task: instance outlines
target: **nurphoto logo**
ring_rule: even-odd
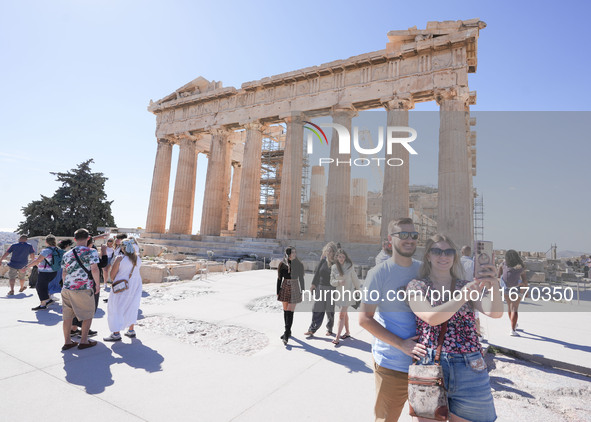
[[[392,155],[393,145],[398,144],[402,145],[409,153],[414,155],[418,154],[409,144],[417,139],[417,131],[411,127],[403,126],[387,126],[385,131],[383,126],[378,126],[378,139],[377,146],[365,147],[360,145],[359,136],[359,127],[353,126],[353,147],[362,156],[376,155],[380,153],[386,145],[386,157],[375,157],[370,158],[364,157],[352,159],[336,159],[328,157],[319,158],[319,165],[327,164],[344,165],[363,167],[368,166],[373,164],[379,167],[383,161],[384,165],[393,166],[401,166],[405,163],[401,158],[391,157],[387,157]],[[308,121],[304,121],[304,129],[309,130],[306,141],[308,154],[313,154],[314,135],[323,144],[328,145],[328,139],[322,128],[331,128],[337,131],[338,138],[338,154],[351,155],[351,137],[348,129],[342,125],[334,123],[324,123],[317,125]],[[410,135],[405,137],[395,136],[400,133]]]

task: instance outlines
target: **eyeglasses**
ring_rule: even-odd
[[[392,233],[391,236],[397,236],[399,239],[404,240],[410,237],[413,240],[417,240],[419,236],[419,233],[415,231],[416,232],[410,232],[400,231],[402,232]]]
[[[455,256],[456,252],[456,250],[452,248],[446,249],[445,250],[438,248],[435,247],[430,249],[429,253],[435,256],[440,256],[445,255],[443,256],[451,257]]]

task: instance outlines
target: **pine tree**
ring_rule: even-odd
[[[17,231],[32,236],[45,235],[49,233],[59,236],[72,236],[75,230],[86,227],[91,233],[96,233],[96,227],[114,227],[115,223],[111,211],[111,205],[113,201],[108,201],[104,188],[107,178],[101,173],[92,173],[89,165],[95,161],[89,159],[68,172],[51,172],[62,185],[57,190],[51,198],[41,195],[41,200],[33,201],[22,209],[25,219],[18,227]]]

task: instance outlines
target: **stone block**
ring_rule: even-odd
[[[224,272],[224,264],[222,263],[210,261],[206,265],[207,270],[211,273],[214,272]]]
[[[281,259],[275,258],[271,260],[269,264],[270,265],[270,269],[277,269],[280,263],[281,263]]]
[[[528,282],[532,282],[536,283],[545,282],[546,280],[545,273],[543,272],[538,272],[528,271],[527,275],[528,281]]]
[[[541,272],[544,271],[544,266],[545,266],[543,261],[533,260],[527,260],[525,263],[526,268],[531,271],[537,272]]]
[[[226,269],[227,271],[236,272],[238,267],[238,265],[237,261],[231,260],[229,260],[225,262]]]
[[[181,253],[165,253],[160,256],[163,258],[163,259],[173,261],[183,261],[186,259],[186,255]]]
[[[142,257],[147,256],[159,256],[165,252],[167,250],[162,246],[150,244],[145,244],[141,246],[141,255]]]
[[[160,283],[163,281],[164,277],[168,276],[168,271],[166,266],[161,264],[155,265],[142,265],[140,268],[140,274],[142,278],[143,283]]]
[[[197,271],[195,264],[183,264],[181,265],[174,265],[170,267],[170,275],[179,277],[182,280],[191,280]]]
[[[258,265],[256,261],[243,261],[239,263],[238,264],[238,271],[240,272],[247,271],[256,270],[258,269]]]

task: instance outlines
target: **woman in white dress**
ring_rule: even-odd
[[[339,292],[335,305],[339,310],[339,318],[338,329],[335,338],[332,343],[338,345],[341,339],[346,339],[350,337],[348,312],[348,307],[355,304],[354,295],[354,291],[360,289],[360,282],[354,269],[353,263],[343,249],[339,249],[336,255],[336,261],[331,270],[330,284]],[[345,334],[341,336],[342,329],[345,328]]]
[[[120,243],[122,254],[116,257],[112,265],[111,276],[113,283],[108,301],[107,316],[109,328],[112,333],[109,337],[104,338],[105,341],[121,341],[121,336],[120,331],[129,326],[125,336],[132,338],[137,337],[133,327],[137,321],[138,312],[142,293],[142,280],[140,274],[140,269],[142,262],[136,252],[135,243],[135,239],[127,239]],[[128,280],[128,289],[117,293],[117,282],[121,280]]]

